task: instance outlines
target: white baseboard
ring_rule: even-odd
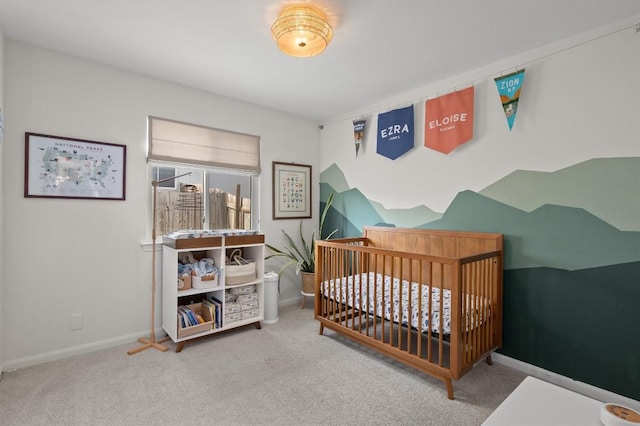
[[[59,360],[73,356],[85,354],[125,344],[132,344],[130,349],[134,349],[138,344],[137,339],[141,337],[149,337],[149,331],[145,334],[132,334],[109,339],[50,352],[27,357],[20,358],[3,363],[1,370],[3,372],[8,372],[48,362]],[[157,338],[163,337],[165,333],[163,329],[157,329],[156,334]]]
[[[105,340],[77,346],[56,351],[16,359],[3,363],[0,367],[0,373],[12,371],[44,363],[58,360],[73,356],[85,354],[125,344],[132,344],[130,349],[134,349],[138,344],[137,339],[140,337],[149,337],[149,332],[127,335]],[[279,301],[278,306],[283,307],[301,303],[302,298],[299,296]],[[158,339],[164,336],[166,332],[161,328],[156,328],[156,336]]]
[[[628,407],[636,410],[640,410],[640,402],[624,396],[581,382],[572,379],[527,363],[496,353],[492,353],[492,361],[512,368],[539,379],[572,391],[606,403],[614,403]]]

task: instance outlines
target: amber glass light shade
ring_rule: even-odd
[[[325,13],[318,8],[308,5],[292,5],[283,9],[279,16],[272,26],[271,31],[279,49],[283,52],[291,56],[300,57],[309,57],[317,55],[324,51],[332,39],[333,33],[332,27],[328,24]]]

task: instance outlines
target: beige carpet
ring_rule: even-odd
[[[182,353],[174,353],[175,346],[170,342],[171,351],[164,353],[150,349],[129,357],[126,351],[137,346],[136,342],[126,345],[6,373],[0,384],[0,425],[333,425],[337,424],[378,425],[480,425],[524,378],[524,374],[499,364],[489,366],[483,361],[454,385],[455,401],[447,400],[444,383],[326,331],[321,337],[309,302],[307,310],[293,305],[280,309],[280,321],[259,330],[252,326],[188,344]]]

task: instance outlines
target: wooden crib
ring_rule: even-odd
[[[381,227],[364,227],[363,237],[316,241],[315,306],[315,317],[320,323],[320,335],[326,327],[445,382],[449,399],[453,399],[452,379],[459,379],[484,357],[491,363],[490,353],[500,347],[502,342],[502,281],[503,239],[501,234]]]

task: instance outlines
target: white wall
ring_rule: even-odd
[[[344,173],[350,188],[359,188],[368,199],[382,203],[386,208],[408,208],[423,204],[442,214],[460,191],[467,190],[479,191],[515,170],[554,171],[591,158],[640,156],[640,78],[640,35],[634,30],[640,15],[605,28],[532,51],[450,78],[328,121],[321,132],[321,172],[335,162]],[[424,103],[426,99],[475,85],[474,138],[447,155],[423,147]],[[394,161],[376,154],[377,114],[414,103],[416,124],[415,149]],[[517,116],[511,132],[508,127],[493,78],[512,72],[525,67],[525,75]],[[353,140],[353,119],[367,117],[364,146],[356,160]]]
[[[0,367],[3,364],[3,319],[3,261],[3,248],[1,243],[0,246]],[[2,116],[0,116],[3,120],[1,124],[4,128],[4,45],[4,38],[1,27],[0,30],[0,111],[2,111]],[[4,227],[3,216],[3,193],[2,189],[3,185],[3,175],[0,171],[0,241],[4,241],[3,232]],[[4,146],[2,133],[0,135],[0,165],[3,164],[3,148]],[[2,369],[0,368],[0,379]]]
[[[2,166],[4,210],[2,247],[4,251],[2,322],[4,338],[2,353],[2,370],[20,367],[114,344],[130,342],[135,347],[135,338],[148,334],[150,324],[151,252],[142,248],[141,242],[149,239],[150,187],[146,164],[146,117],[151,115],[261,136],[262,169],[261,186],[261,228],[270,243],[281,245],[280,228],[295,232],[298,221],[271,221],[271,162],[275,160],[311,164],[314,168],[314,201],[319,199],[318,178],[319,130],[315,122],[272,110],[101,65],[54,52],[7,40],[5,44],[6,114],[7,125]],[[24,132],[32,132],[127,145],[126,201],[108,201],[23,198]],[[283,280],[281,300],[299,298],[298,285],[292,281]],[[70,332],[69,316],[83,313],[83,329]],[[160,312],[156,310],[156,327],[161,327]],[[161,306],[159,280],[156,307]],[[315,219],[305,224],[312,226]]]

